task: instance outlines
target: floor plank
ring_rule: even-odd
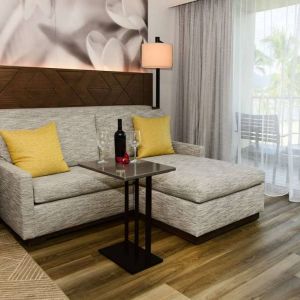
[[[136,275],[130,275],[98,253],[98,249],[121,240],[123,231],[122,223],[114,222],[109,224],[96,226],[73,233],[66,234],[27,248],[31,255],[56,282],[71,299],[122,299],[126,300],[161,291],[168,297],[167,289],[171,289],[169,294],[178,293],[193,300],[203,299],[250,299],[258,295],[263,299],[298,299],[300,274],[298,257],[300,257],[300,205],[296,203],[289,203],[287,196],[278,198],[266,198],[265,205],[265,210],[258,221],[247,225],[200,245],[193,245],[175,236],[156,228],[153,231],[153,252],[164,259],[163,263]],[[141,228],[141,243],[143,239],[143,228]]]
[[[152,300],[156,299],[163,300],[189,300],[189,298],[188,298],[174,289],[168,285],[167,284],[163,284],[139,296],[134,298],[133,300]]]
[[[299,300],[300,298],[300,279],[299,279],[295,277],[287,277],[287,278],[273,289],[266,291],[262,294],[260,298],[262,299],[281,300]]]
[[[300,256],[295,254],[291,254],[285,258],[281,261],[277,263],[267,270],[255,277],[251,279],[237,288],[220,298],[226,300],[236,299],[237,300],[242,299],[257,298],[261,296],[266,290],[271,290],[275,288],[283,281],[284,281],[288,271],[296,266],[300,267]]]

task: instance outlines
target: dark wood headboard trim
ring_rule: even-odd
[[[147,105],[152,106],[152,73],[135,73],[117,72],[86,70],[59,69],[26,67],[14,67],[0,66],[0,109],[17,108],[43,108],[56,107],[91,106],[126,105]]]

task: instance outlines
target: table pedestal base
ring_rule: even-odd
[[[136,247],[131,241],[125,242],[126,241],[119,243],[99,250],[100,253],[114,262],[120,266],[128,272],[134,274],[144,270],[160,263],[164,260],[152,254],[147,254],[145,250],[140,247]]]

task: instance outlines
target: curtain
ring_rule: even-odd
[[[234,18],[233,25],[234,38],[233,43],[233,102],[232,119],[235,124],[233,128],[233,151],[237,163],[256,166],[266,173],[266,195],[277,196],[289,194],[290,201],[299,202],[300,198],[300,0],[234,0],[233,5]]]
[[[232,128],[232,120],[231,116],[232,106],[231,86],[232,72],[232,0],[200,0],[193,3],[181,6],[178,10],[176,47],[177,53],[176,63],[177,69],[175,135],[178,140],[195,144],[204,145],[206,149],[206,155],[212,158],[228,160],[231,158]]]

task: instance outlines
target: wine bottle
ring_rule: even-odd
[[[115,145],[115,158],[116,162],[121,162],[126,152],[126,135],[124,131],[122,129],[122,119],[118,119],[118,129],[115,133],[114,137]]]

